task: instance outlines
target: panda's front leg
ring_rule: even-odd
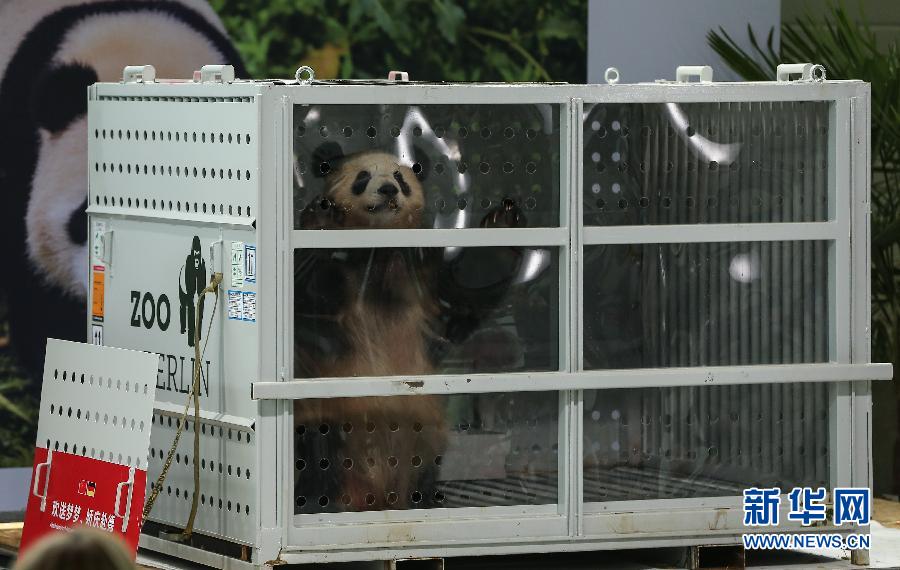
[[[508,198],[504,198],[499,205],[489,211],[481,221],[480,227],[485,228],[514,228],[527,226],[527,220],[515,200]]]

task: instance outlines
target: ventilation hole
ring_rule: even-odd
[[[413,456],[411,460],[411,463],[413,467],[420,467],[422,463],[422,460],[420,456]]]
[[[482,174],[487,174],[491,171],[491,167],[490,163],[484,161],[479,164],[479,169]]]
[[[295,503],[298,508],[303,508],[306,504],[307,500],[305,496],[300,496],[296,497]]]
[[[370,421],[366,423],[366,431],[370,433],[374,432],[376,429],[376,425],[374,422]]]
[[[397,466],[399,462],[397,458],[391,455],[388,459],[388,464],[392,467],[397,467]]]
[[[370,506],[374,504],[375,502],[375,495],[370,493],[365,496],[365,500],[366,504]]]
[[[342,463],[342,466],[346,469],[352,469],[353,465],[353,460],[350,458],[345,458]]]

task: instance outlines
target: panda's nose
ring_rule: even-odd
[[[87,198],[71,215],[67,224],[67,231],[70,239],[75,243],[80,245],[87,243],[87,217],[86,213],[87,205]]]
[[[398,192],[398,188],[391,184],[385,184],[378,188],[377,192],[388,197],[394,197]]]

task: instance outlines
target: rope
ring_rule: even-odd
[[[143,521],[147,520],[158,496],[161,491],[174,457],[185,426],[188,412],[192,399],[194,403],[194,491],[191,510],[187,524],[181,536],[183,541],[191,537],[196,516],[200,491],[200,481],[199,476],[200,464],[198,460],[200,440],[199,419],[199,396],[200,378],[203,373],[201,364],[208,342],[218,302],[218,287],[223,279],[222,273],[214,273],[208,286],[200,292],[195,308],[196,322],[194,337],[194,343],[195,355],[191,387],[185,407],[178,422],[178,428],[172,444],[169,450],[161,472],[153,486],[151,493],[146,502],[143,511]],[[200,332],[202,328],[201,316],[206,294],[215,293],[215,300],[202,352],[200,350]]]

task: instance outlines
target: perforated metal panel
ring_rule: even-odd
[[[205,533],[245,544],[253,544],[256,533],[256,509],[255,492],[257,481],[254,434],[249,426],[241,428],[211,419],[200,420],[200,457],[193,457],[195,423],[191,418],[181,439],[162,491],[157,500],[158,506],[151,515],[152,520],[182,527],[189,516],[194,489],[193,464],[198,460],[201,468],[201,494],[195,527]],[[161,469],[175,435],[180,416],[180,412],[157,412],[153,417],[153,439],[150,444],[148,490]]]
[[[168,216],[191,213],[250,219],[257,211],[259,144],[258,106],[255,97],[100,97],[89,102],[90,123],[89,136],[90,206],[114,208],[147,215]]]
[[[37,446],[142,469],[148,469],[147,452],[151,433],[157,359],[155,354],[48,339],[37,440]]]

